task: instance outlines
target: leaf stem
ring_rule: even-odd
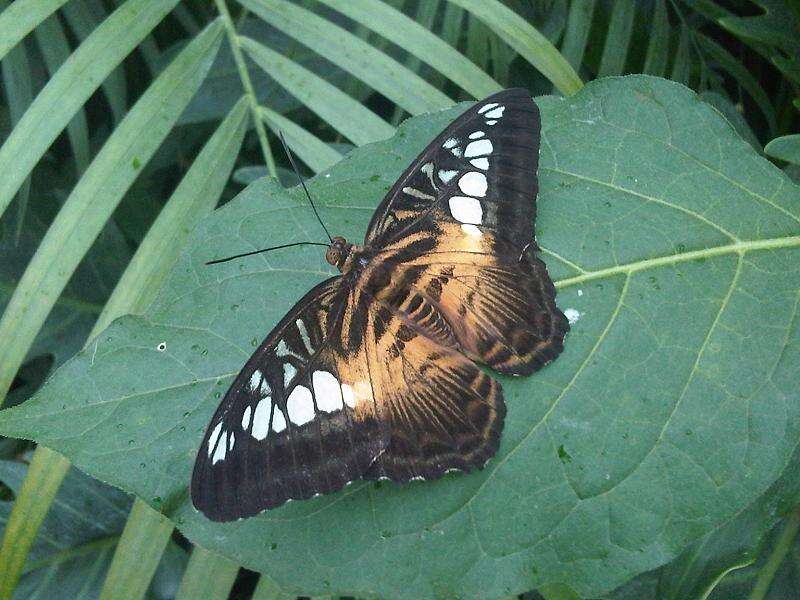
[[[267,169],[272,177],[277,177],[276,167],[267,136],[263,121],[260,117],[259,104],[241,49],[236,28],[226,4],[225,0],[213,0],[223,21],[228,39],[241,82],[248,100],[252,118]]]
[[[774,577],[786,556],[793,546],[796,537],[800,528],[800,509],[796,509],[789,517],[775,545],[766,562],[759,572],[756,582],[747,600],[764,600]]]
[[[800,247],[800,236],[793,236],[749,241],[741,241],[731,244],[699,250],[680,253],[647,259],[591,271],[583,270],[583,274],[554,281],[555,288],[560,289],[586,282],[622,274],[628,275],[636,272],[658,267],[729,254],[742,256],[747,253],[753,251]]]

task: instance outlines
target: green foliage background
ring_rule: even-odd
[[[790,598],[797,588],[798,460],[800,336],[795,318],[800,297],[800,193],[797,188],[800,31],[797,3],[781,1],[421,0],[196,0],[18,0],[0,3],[0,53],[5,104],[0,107],[0,307],[0,398],[22,407],[0,413],[0,553],[0,597],[271,598],[308,594],[375,596],[497,597],[525,592],[550,598]],[[510,415],[498,460],[481,474],[403,488],[365,485],[229,526],[210,525],[190,509],[185,492],[192,455],[219,394],[255,340],[328,268],[313,251],[231,264],[213,272],[200,265],[210,256],[312,235],[314,224],[296,192],[286,159],[273,149],[279,128],[301,160],[331,228],[357,239],[393,176],[463,107],[441,110],[513,85],[540,97],[544,123],[538,237],[559,291],[559,303],[580,313],[562,358],[533,379],[504,382]],[[79,469],[132,493],[133,497],[81,474]],[[167,339],[168,355],[151,352]]]

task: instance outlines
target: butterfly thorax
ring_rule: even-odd
[[[364,247],[350,243],[344,238],[340,236],[335,236],[326,252],[326,261],[337,268],[341,273],[346,274],[354,268],[363,268],[368,262],[364,255]]]

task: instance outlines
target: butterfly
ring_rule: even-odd
[[[374,212],[362,246],[334,237],[325,258],[341,272],[310,290],[273,329],[242,368],[211,419],[197,455],[191,482],[192,504],[214,522],[251,516],[289,501],[334,492],[357,479],[404,481],[441,478],[446,472],[480,470],[497,451],[506,411],[500,384],[477,365],[482,364],[501,374],[528,375],[559,356],[569,322],[555,304],[555,290],[534,240],[540,124],[539,110],[525,89],[503,90],[472,106],[439,134],[402,174]]]

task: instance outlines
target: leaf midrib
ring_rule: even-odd
[[[729,254],[735,254],[740,256],[753,251],[800,247],[800,235],[786,237],[770,238],[762,240],[742,241],[726,245],[646,259],[593,271],[586,271],[580,275],[554,281],[555,286],[559,289],[586,282],[611,277],[617,275],[626,275],[645,270]],[[546,251],[558,259],[558,254]]]
[[[599,279],[608,278],[617,275],[629,275],[636,272],[659,267],[693,261],[698,259],[730,254],[736,254],[740,256],[752,251],[800,247],[800,236],[791,236],[743,242],[677,254],[663,256],[634,262],[593,271],[587,271],[581,275],[562,279],[554,281],[555,286],[559,289]],[[234,376],[237,372],[231,372],[171,385],[155,390],[149,390],[92,403],[92,406],[127,400],[134,396],[155,393]],[[246,274],[251,275],[257,272],[271,273],[277,269],[266,269],[257,271],[251,271]],[[279,269],[286,272],[295,272],[290,269]],[[185,327],[172,325],[172,327],[185,328]],[[228,279],[242,276],[236,275]],[[554,252],[552,256],[559,257]]]
[[[621,275],[625,276],[624,284],[608,322],[581,365],[543,416],[488,472],[487,476],[465,502],[428,527],[437,527],[466,508],[471,509],[472,503],[486,485],[493,480],[497,472],[528,438],[542,425],[547,426],[547,419],[580,375],[606,337],[618,317],[628,291],[632,273],[650,268],[727,254],[735,254],[739,257],[736,273],[728,288],[728,292],[705,338],[694,365],[687,378],[686,388],[694,377],[697,364],[720,318],[726,307],[739,275],[743,257],[748,251],[795,247],[800,247],[800,236],[793,236],[753,241],[741,242],[702,250],[644,260],[586,273],[582,275],[553,282],[559,288],[600,278]],[[662,437],[664,431],[672,419],[685,391],[685,387],[658,437],[659,441]],[[615,485],[598,495],[605,495],[615,489]],[[565,477],[566,483],[575,491],[569,477]],[[527,549],[534,547],[535,543],[522,548]],[[627,479],[631,473],[627,473],[622,480]],[[474,530],[477,539],[479,539],[478,531]],[[647,456],[656,446],[655,442]],[[579,500],[587,500],[579,496]]]

